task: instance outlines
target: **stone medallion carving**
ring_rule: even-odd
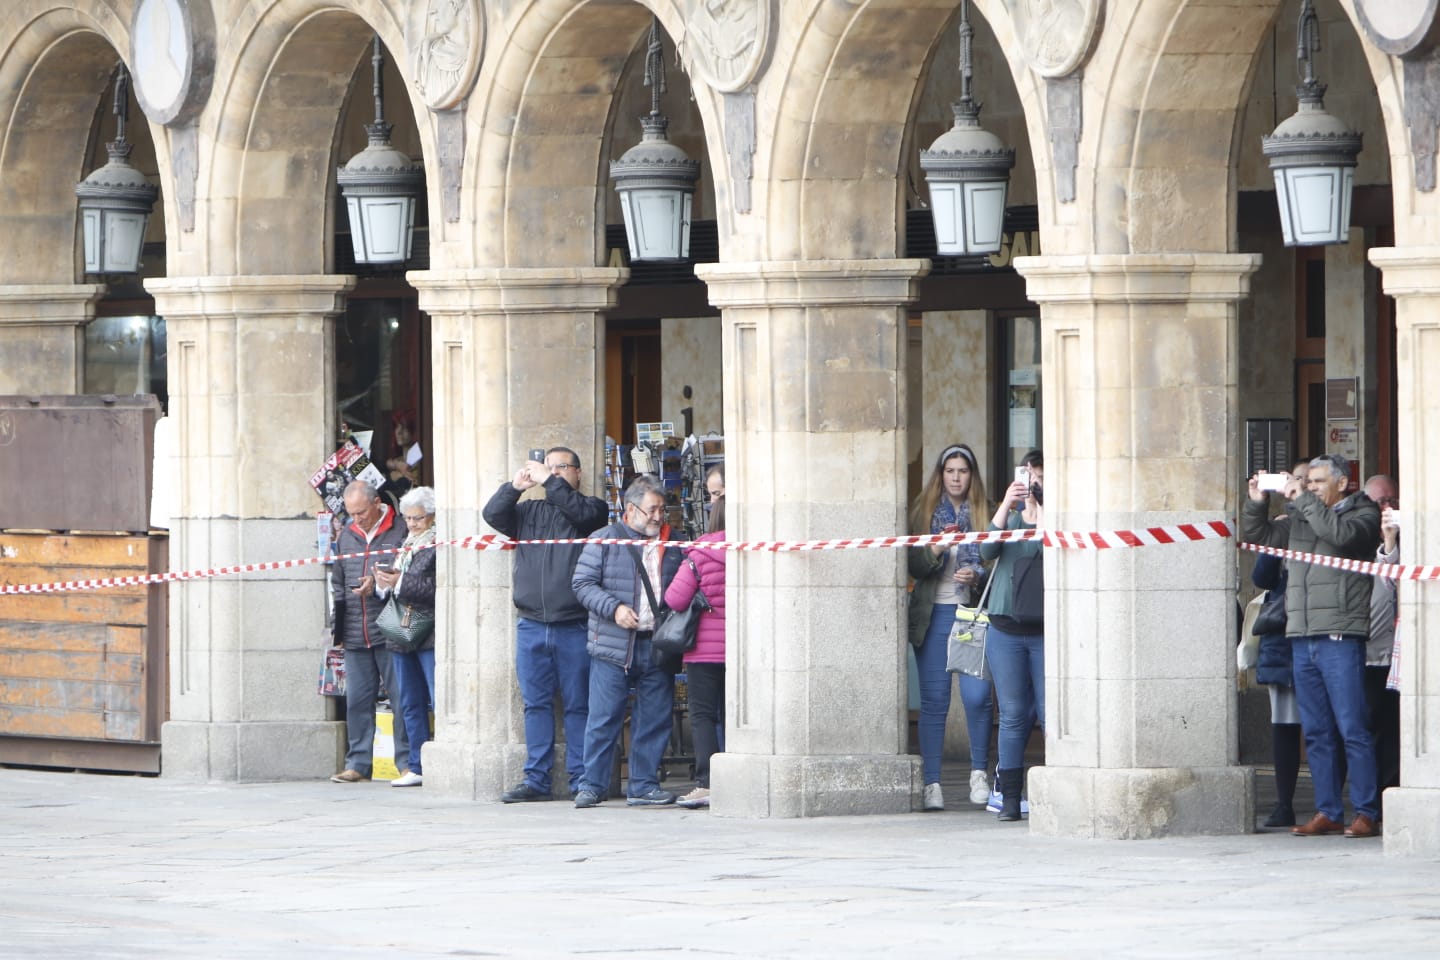
[[[1383,52],[1395,56],[1403,56],[1422,53],[1440,44],[1440,18],[1436,15],[1440,6],[1440,0],[1355,0],[1355,7],[1361,27],[1370,41]]]
[[[1063,77],[1078,69],[1088,56],[1096,39],[1102,0],[1005,0],[1020,40],[1022,53],[1033,71],[1045,78]]]
[[[685,17],[685,31],[680,44],[680,53],[692,77],[697,77],[719,92],[732,93],[743,89],[757,77],[763,67],[771,35],[771,0],[682,0]]]
[[[151,121],[166,125],[186,122],[199,113],[208,98],[214,70],[214,22],[209,0],[138,0],[132,18],[130,44],[130,67],[136,95],[142,109]]]
[[[407,5],[405,40],[410,59],[410,80],[428,107],[437,111],[455,107],[468,96],[478,73],[483,52],[485,25],[483,11],[476,0],[412,0]]]

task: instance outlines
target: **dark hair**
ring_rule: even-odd
[[[567,447],[561,446],[554,446],[545,451],[545,456],[548,457],[551,453],[562,452],[570,457],[574,466],[577,470],[581,468],[581,458],[575,451]]]
[[[1028,467],[1038,467],[1044,470],[1043,452],[1039,449],[1032,449],[1024,455],[1021,462],[1021,466]]]
[[[712,533],[725,531],[725,510],[726,498],[722,496],[712,501],[706,527],[706,533]]]

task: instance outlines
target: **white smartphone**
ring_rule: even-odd
[[[1397,528],[1402,527],[1402,514],[1400,510],[1396,509],[1390,509],[1382,517],[1382,522],[1387,520],[1389,524]]]
[[[1015,467],[1015,482],[1024,484],[1028,492],[1031,483],[1030,471],[1027,466]]]
[[[1291,477],[1285,473],[1268,473],[1262,472],[1257,475],[1257,486],[1260,491],[1267,491],[1282,492]]]

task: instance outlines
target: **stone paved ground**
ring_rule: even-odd
[[[516,807],[450,800],[377,784],[192,785],[163,780],[0,769],[4,867],[0,880],[0,956],[69,958],[560,957],[876,957],[1229,956],[1259,950],[1278,956],[1436,956],[1440,937],[1440,863],[1385,858],[1379,842],[1294,838],[1282,833],[1137,842],[1041,839],[968,807],[939,814],[793,821],[737,821],[676,809],[629,809],[614,801],[585,812],[560,802]]]

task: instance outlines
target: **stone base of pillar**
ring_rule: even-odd
[[[170,721],[162,726],[162,776],[184,780],[246,782],[323,779],[342,769],[346,749],[345,726],[341,721],[294,721],[224,722]]]
[[[720,753],[712,759],[712,815],[739,818],[780,818],[907,813],[919,807],[920,787],[920,758],[907,755],[775,756]]]
[[[1440,788],[1391,787],[1384,792],[1384,808],[1383,835],[1384,851],[1387,856],[1407,856],[1440,859],[1440,819],[1435,815],[1440,806]]]
[[[1038,766],[1029,771],[1028,784],[1031,832],[1047,836],[1076,838],[1143,839],[1184,835],[1228,835],[1254,832],[1253,767],[1104,769]]]
[[[526,753],[525,744],[492,745],[434,740],[424,746],[422,756],[426,793],[472,800],[497,801],[503,792],[522,779]]]

